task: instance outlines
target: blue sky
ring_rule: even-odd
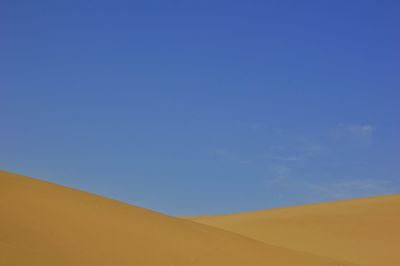
[[[0,100],[0,168],[97,193],[174,215],[187,215],[234,212],[400,192],[400,74],[400,5],[398,1],[87,1],[6,1],[0,2]]]

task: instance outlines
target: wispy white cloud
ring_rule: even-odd
[[[302,147],[302,150],[305,152],[315,154],[323,151],[327,149],[326,147],[317,143],[310,142],[306,142]]]
[[[279,161],[283,161],[292,162],[301,161],[305,159],[305,156],[303,155],[266,155],[265,158],[269,160]]]
[[[312,181],[304,176],[300,176],[294,173],[293,168],[289,167],[286,165],[276,165],[270,167],[268,176],[265,181],[266,187],[268,189],[276,189],[298,194],[306,195],[311,198],[324,198],[328,200],[332,200],[371,196],[389,194],[398,192],[398,187],[391,181],[387,179],[360,178],[356,178],[345,180],[316,180]]]
[[[306,185],[307,189],[313,192],[330,199],[337,199],[354,197],[358,197],[378,195],[386,194],[395,193],[392,183],[386,180],[366,179],[350,179],[352,180],[338,181],[333,183],[317,184],[310,184]]]
[[[262,124],[258,122],[253,122],[255,123],[250,123],[249,126],[250,129],[254,130],[258,130],[262,128],[263,126]]]
[[[335,132],[337,137],[344,138],[350,138],[358,142],[366,144],[371,142],[373,138],[374,132],[376,131],[376,127],[372,125],[368,124],[352,124],[344,125],[346,124],[341,124],[336,127]]]
[[[216,149],[211,149],[207,152],[211,155],[217,157],[225,157],[230,155],[230,153],[227,149],[219,148],[214,148]]]
[[[327,149],[327,147],[321,145],[316,143],[308,142],[307,143],[291,146],[286,148],[282,147],[279,150],[275,148],[268,154],[264,155],[264,158],[268,160],[287,162],[298,162],[303,161],[318,154]]]
[[[267,178],[266,181],[266,186],[270,188],[278,185],[279,186],[285,183],[285,181],[289,178],[291,170],[289,167],[285,166],[273,166],[271,167],[270,168],[270,173]]]
[[[367,125],[350,125],[348,128],[349,132],[354,136],[361,138],[373,137],[372,136],[373,132],[375,129],[375,127],[371,125],[365,124]]]

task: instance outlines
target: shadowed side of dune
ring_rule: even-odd
[[[271,265],[282,266],[317,266],[350,265],[330,259],[275,247],[229,232],[182,219],[176,218],[95,195],[2,171],[0,175],[0,266],[17,266],[100,265],[181,266],[199,265],[262,266]]]
[[[385,196],[334,202],[271,210],[224,215],[197,217],[189,217],[188,219],[234,232],[274,245],[321,255],[348,261],[362,265],[379,266],[400,266],[400,195],[389,195]]]

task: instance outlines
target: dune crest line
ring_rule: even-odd
[[[352,264],[324,257],[273,246],[235,233],[183,219],[170,216],[96,195],[32,178],[6,172],[0,170],[0,243],[0,266],[26,266],[39,265],[44,266],[97,265],[129,265],[152,266],[170,265],[179,266],[249,266],[335,266],[339,265],[348,266]]]

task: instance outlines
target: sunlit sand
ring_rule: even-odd
[[[400,195],[389,195],[385,196],[317,204],[286,208],[219,216],[195,217],[192,220],[241,234],[269,244],[343,260],[355,263],[359,265],[378,266],[393,266],[400,265]]]
[[[372,265],[391,266],[400,265],[399,255],[396,251],[399,246],[400,196],[392,196],[257,212],[233,215],[190,218],[177,218],[96,195],[7,172],[0,171],[0,266],[112,265],[159,266],[189,266],[193,265],[216,266],[329,266]]]

